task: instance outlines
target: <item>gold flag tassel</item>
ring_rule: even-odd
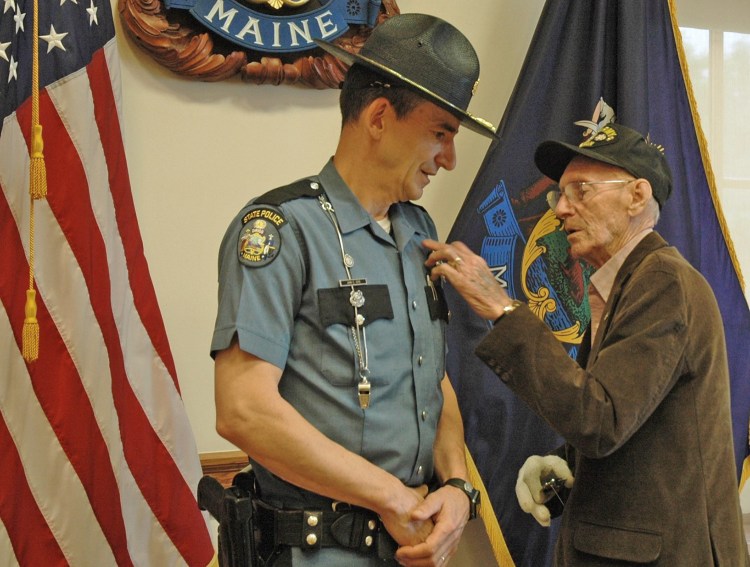
[[[47,189],[46,168],[43,151],[44,144],[42,134],[42,126],[38,122],[38,107],[37,110],[37,122],[32,124],[31,151],[30,174],[30,192],[32,199],[44,199],[47,195]],[[38,105],[38,91],[36,104]],[[31,105],[34,106],[34,100]]]
[[[29,275],[29,288],[26,292],[25,315],[22,334],[22,357],[29,362],[35,361],[39,355],[39,326],[37,318],[36,292],[34,288],[34,200],[46,198],[47,193],[46,170],[43,152],[42,128],[39,118],[39,61],[38,0],[34,0],[32,67],[32,120],[30,166],[30,183],[29,187],[30,199]]]
[[[36,317],[37,309],[35,298],[37,293],[33,288],[26,291],[25,317],[23,326],[22,341],[22,354],[24,359],[29,362],[35,361],[38,357],[39,349],[39,325]]]

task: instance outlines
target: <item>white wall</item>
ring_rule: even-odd
[[[339,127],[337,91],[250,85],[237,80],[203,84],[174,75],[157,64],[129,40],[117,19],[122,70],[123,130],[134,197],[147,257],[175,359],[184,399],[200,453],[234,449],[231,445],[217,436],[214,429],[213,366],[208,354],[216,306],[216,253],[226,225],[239,208],[253,196],[302,176],[317,172],[334,150]],[[479,53],[483,71],[479,90],[469,110],[498,124],[514,85],[543,5],[543,0],[475,0],[469,3],[451,0],[397,0],[402,12],[426,11],[452,22],[468,36]],[[465,130],[457,138],[459,165],[454,172],[440,174],[430,185],[421,203],[432,213],[442,238],[446,236],[488,147],[489,140]],[[734,22],[723,29],[750,32],[750,11],[742,0],[708,4],[697,0],[678,0],[677,5],[680,24],[699,28],[720,18]],[[736,247],[750,241],[750,226],[730,227]],[[750,491],[746,490],[745,509],[750,511]],[[750,274],[750,266],[744,266],[744,274]]]

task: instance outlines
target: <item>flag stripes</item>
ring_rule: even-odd
[[[89,81],[94,98],[97,102],[94,108],[94,114],[101,138],[109,176],[108,180],[115,206],[115,214],[124,247],[135,305],[142,319],[150,340],[173,380],[175,388],[179,389],[174,361],[167,341],[167,337],[143,251],[142,239],[136,225],[129,220],[136,217],[135,206],[131,194],[124,149],[118,120],[110,119],[119,114],[119,109],[115,103],[112,84],[108,79],[107,68],[119,64],[117,57],[108,55],[115,51],[114,44],[110,44],[102,51],[95,53],[91,63],[88,67]]]
[[[61,565],[66,563],[66,557],[83,557],[102,565],[116,564],[105,534],[109,526],[99,526],[96,509],[106,518],[111,516],[105,507],[83,506],[79,504],[92,498],[85,491],[86,484],[96,486],[97,494],[107,489],[104,479],[93,470],[99,463],[99,458],[87,456],[80,446],[85,440],[84,434],[79,441],[71,434],[58,441],[54,425],[66,417],[61,416],[53,396],[38,397],[39,387],[26,372],[24,361],[15,351],[20,343],[20,333],[16,332],[18,343],[3,343],[8,358],[13,364],[13,379],[3,381],[2,399],[15,402],[3,405],[2,436],[3,468],[15,482],[3,483],[3,500],[8,499],[8,507],[3,506],[0,517],[10,533],[12,543],[23,565]],[[39,375],[55,377],[57,370],[45,368]],[[8,319],[2,319],[3,332],[12,332]],[[76,422],[82,431],[86,431],[87,419]],[[124,529],[120,529],[120,544],[124,549]],[[21,380],[25,373],[28,380]]]
[[[41,357],[29,365],[22,360],[20,347],[28,269],[29,236],[28,157],[31,105],[28,99],[5,119],[0,137],[0,232],[5,253],[0,258],[0,303],[0,340],[6,350],[0,401],[0,432],[4,470],[13,472],[13,484],[0,488],[0,543],[6,537],[15,558],[8,564],[135,565],[207,565],[214,555],[204,516],[198,510],[194,493],[201,473],[192,433],[179,393],[176,372],[143,250],[129,183],[119,124],[119,70],[115,40],[111,39],[84,67],[65,76],[39,93],[49,191],[47,200],[35,202],[35,269]]]

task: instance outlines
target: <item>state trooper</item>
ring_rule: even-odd
[[[342,127],[336,152],[318,174],[269,192],[249,203],[232,221],[222,242],[219,263],[219,306],[211,348],[215,363],[217,432],[249,455],[255,476],[256,528],[259,532],[257,565],[445,565],[456,551],[466,521],[475,516],[480,495],[467,481],[462,421],[454,392],[444,369],[445,335],[448,313],[440,284],[430,279],[422,240],[436,238],[435,226],[425,210],[414,204],[439,169],[453,170],[456,164],[454,138],[461,125],[491,138],[496,134],[493,125],[466,112],[480,74],[477,55],[466,37],[449,23],[427,14],[396,15],[377,27],[357,55],[320,40],[318,45],[351,66],[340,92]]]

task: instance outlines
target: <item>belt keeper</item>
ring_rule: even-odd
[[[363,550],[368,550],[373,547],[374,539],[376,534],[376,530],[378,526],[378,522],[372,518],[367,518],[364,525],[363,530],[363,535],[362,544],[364,544],[359,547]]]
[[[346,548],[359,550],[361,552],[368,552],[374,549],[375,540],[378,523],[374,515],[352,512],[344,514],[331,524],[331,533],[335,541],[340,545]]]
[[[320,549],[322,545],[323,535],[323,524],[321,512],[311,511],[304,511],[303,516],[303,521],[302,532],[304,535],[304,542],[303,549]]]

